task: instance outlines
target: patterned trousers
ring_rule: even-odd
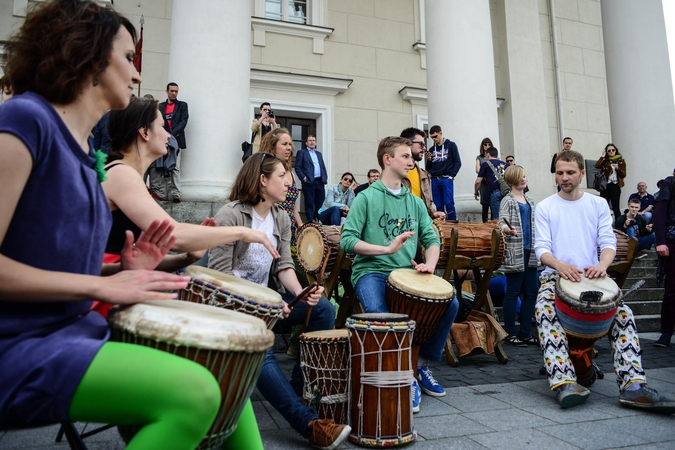
[[[535,308],[535,316],[545,365],[549,380],[551,391],[564,384],[577,382],[576,373],[570,357],[570,350],[566,333],[558,319],[555,304],[555,286],[559,275],[556,273],[543,275],[540,279],[541,286],[539,291]],[[645,373],[642,367],[641,360],[641,351],[633,314],[629,307],[622,304],[618,308],[608,335],[612,354],[617,383],[621,390],[633,382],[646,382]]]

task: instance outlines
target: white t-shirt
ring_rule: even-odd
[[[256,243],[251,243],[243,256],[238,263],[233,269],[233,274],[238,277],[261,285],[267,287],[268,285],[269,274],[273,261],[272,255],[262,244]],[[274,227],[274,220],[270,211],[264,219],[260,216],[252,209],[252,221],[251,228],[257,231],[261,231],[267,235],[273,246],[277,246],[277,241],[273,233]]]
[[[616,252],[616,240],[612,227],[612,220],[606,199],[583,192],[582,198],[575,201],[568,201],[555,194],[545,199],[538,204],[535,213],[535,249],[536,255],[539,261],[544,253],[550,253],[561,262],[572,264],[581,269],[599,264],[598,249],[613,248]],[[554,269],[547,267],[543,273],[554,273]]]

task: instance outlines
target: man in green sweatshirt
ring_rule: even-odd
[[[352,266],[352,281],[359,299],[367,313],[389,312],[385,300],[386,279],[391,271],[402,268],[414,268],[420,272],[433,274],[439,255],[439,240],[434,230],[424,202],[418,197],[412,195],[409,189],[402,185],[402,181],[414,166],[411,150],[412,141],[399,137],[388,137],[381,140],[378,147],[377,158],[382,171],[381,178],[354,199],[341,236],[341,247],[345,252],[357,254]],[[458,309],[458,299],[453,299],[431,340],[421,347],[415,381],[413,381],[413,412],[419,412],[420,387],[426,394],[439,397],[445,396],[445,391],[434,378],[427,365],[428,361],[437,362],[441,359],[445,343]],[[416,252],[418,238],[425,249],[425,263],[417,264],[413,261]]]

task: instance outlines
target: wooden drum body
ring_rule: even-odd
[[[348,403],[349,368],[349,343],[348,332],[345,328],[338,330],[327,330],[305,333],[300,336],[301,364],[304,379],[303,392],[303,400],[306,405],[312,407],[321,419],[330,419],[339,424],[349,424]]]
[[[441,245],[439,259],[437,265],[438,268],[444,268],[446,265],[450,256],[450,238],[453,228],[457,229],[458,235],[456,254],[472,258],[484,256],[491,256],[492,240],[492,233],[495,228],[500,232],[500,241],[497,255],[494,266],[494,270],[501,266],[504,259],[506,247],[506,242],[505,237],[498,225],[497,221],[482,223],[472,223],[448,222],[442,219],[434,219],[433,226],[439,238]]]
[[[608,334],[618,307],[622,298],[622,293],[618,286],[611,278],[607,277],[589,279],[582,273],[582,280],[578,283],[560,278],[556,284],[556,296],[555,301],[557,316],[567,335],[570,349],[570,357],[577,373],[580,384],[593,377],[592,369],[588,352],[591,351],[596,340]]]
[[[274,336],[262,320],[236,312],[204,305],[172,300],[162,301],[150,301],[129,306],[111,308],[108,318],[112,331],[112,340],[125,343],[142,345],[164,351],[193,361],[205,367],[214,375],[220,386],[222,398],[221,405],[213,424],[197,449],[217,449],[236,428],[239,417],[254,388],[260,372],[266,351],[273,345]],[[126,442],[141,428],[133,426],[119,426],[120,433]]]
[[[217,307],[250,314],[263,320],[269,329],[273,328],[276,322],[283,317],[283,302],[279,293],[267,288],[240,278],[214,270],[198,266],[189,266],[184,273],[192,278],[186,288],[178,292],[178,299]]]
[[[402,445],[413,441],[417,435],[413,426],[412,396],[411,388],[414,376],[411,360],[411,346],[415,324],[406,315],[378,313],[354,315],[347,320],[346,325],[349,332],[350,348],[350,406],[352,425],[351,441],[363,446],[376,447],[388,447]]]
[[[452,285],[444,279],[434,275],[421,273],[414,269],[399,269],[391,272],[386,281],[385,297],[389,311],[393,313],[404,314],[416,322],[413,345],[422,344],[431,340],[441,319],[447,310],[454,297],[454,290]]]
[[[329,226],[308,222],[298,229],[297,234],[297,253],[298,263],[303,270],[307,273],[316,276],[321,270],[324,260],[328,259],[324,273],[324,280],[316,280],[320,283],[324,281],[333,270],[335,265],[340,248],[341,226]],[[346,256],[352,259],[354,255],[348,254]]]

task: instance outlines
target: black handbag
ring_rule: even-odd
[[[608,184],[607,178],[604,173],[605,172],[601,170],[601,171],[596,173],[594,177],[593,185],[593,189],[594,189],[601,193],[605,191],[607,188],[607,182]]]
[[[251,138],[251,142],[244,141],[241,145],[243,154],[242,157],[242,163],[246,163],[245,162],[252,154],[252,144],[254,140],[255,134],[255,132],[253,132]]]
[[[488,165],[492,170],[498,183],[501,195],[504,196],[511,192],[511,188],[501,175],[498,173],[493,164],[488,161],[486,161]]]

